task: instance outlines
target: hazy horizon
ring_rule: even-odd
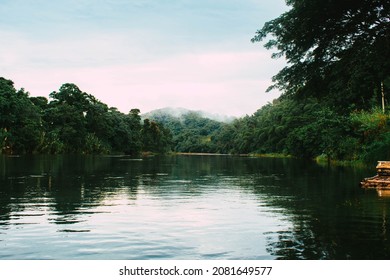
[[[87,0],[75,1],[31,1],[16,0],[1,3],[0,35],[2,39],[0,46],[1,76],[14,81],[16,88],[24,88],[33,96],[47,96],[65,83],[74,83],[83,91],[93,95],[104,103],[126,113],[132,108],[138,108],[143,113],[166,107],[179,107],[235,117],[253,114],[256,110],[279,96],[278,92],[265,93],[266,88],[271,84],[271,79],[284,65],[284,60],[271,60],[272,51],[268,51],[260,43],[253,44],[249,41],[264,23],[278,16],[287,9],[284,1],[247,0],[243,1],[195,1],[177,0],[166,2],[147,0],[124,1],[120,0],[94,1]]]

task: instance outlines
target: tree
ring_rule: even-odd
[[[16,90],[12,81],[0,77],[0,152],[5,151],[11,153],[30,153],[34,152],[41,139],[42,129],[41,117],[38,109],[28,97],[29,94],[22,89]]]
[[[45,113],[45,121],[47,125],[47,136],[46,140],[49,141],[46,145],[53,143],[57,147],[64,147],[60,150],[54,149],[50,147],[45,148],[48,152],[57,153],[67,152],[76,153],[82,152],[84,147],[86,132],[86,120],[77,107],[65,103],[61,104],[55,103],[51,103]]]
[[[85,115],[87,132],[89,133],[88,139],[92,141],[86,143],[93,144],[92,153],[97,153],[99,149],[103,152],[111,151],[110,139],[114,139],[114,129],[110,120],[108,106],[96,100],[91,103]],[[97,150],[96,147],[100,147]]]
[[[141,150],[142,145],[141,140],[141,131],[142,127],[141,123],[140,110],[138,109],[131,109],[127,116],[126,121],[127,124],[131,131],[130,144],[126,152],[127,153],[131,155],[137,155]]]
[[[343,107],[349,107],[353,103],[357,106],[363,107],[367,105],[374,92],[379,92],[380,83],[390,76],[390,0],[286,0],[287,5],[291,6],[291,9],[275,19],[265,23],[262,29],[258,30],[252,41],[257,42],[269,38],[264,47],[269,48],[275,48],[279,51],[274,53],[273,57],[286,57],[288,65],[273,77],[274,84],[268,89],[279,88],[287,95],[326,97],[327,101]],[[272,38],[266,37],[272,34]]]
[[[54,91],[49,96],[55,101],[53,102],[57,102],[61,104],[67,104],[71,106],[75,106],[80,112],[82,112],[86,111],[89,107],[90,103],[96,101],[96,99],[92,96],[86,93],[81,91],[75,84],[69,83],[64,83],[60,88],[58,92]]]
[[[145,152],[152,152],[163,153],[169,151],[171,148],[172,136],[170,130],[166,128],[161,124],[154,121],[150,121],[149,119],[145,119],[141,130],[142,140],[142,150]]]
[[[46,146],[45,150],[56,153],[69,152],[82,152],[84,149],[85,141],[87,134],[87,121],[85,117],[87,112],[90,108],[90,104],[94,98],[86,93],[81,91],[75,84],[67,83],[61,86],[58,92],[53,92],[49,95],[52,99],[45,113],[45,119],[48,131],[47,136]],[[51,146],[53,144],[57,148],[53,150]],[[61,150],[57,150],[60,146]]]

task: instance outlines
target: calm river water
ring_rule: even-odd
[[[365,191],[359,188],[361,178],[374,175],[375,169],[363,169],[319,166],[314,163],[288,159],[255,158],[226,156],[172,156],[137,159],[118,156],[32,156],[10,157],[0,156],[0,259],[241,259],[390,259],[390,198],[380,196],[374,191]]]

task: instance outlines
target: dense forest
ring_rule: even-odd
[[[91,95],[83,92],[75,84],[64,84],[58,91],[50,94],[50,101],[44,97],[30,97],[24,89],[16,90],[11,80],[0,78],[0,148],[3,153],[108,153],[118,152],[135,155],[143,151],[163,153],[168,151],[246,154],[251,153],[277,153],[306,158],[321,157],[330,160],[354,160],[373,161],[390,159],[390,116],[387,103],[390,85],[390,0],[286,0],[289,10],[275,19],[265,23],[252,39],[253,43],[265,41],[265,48],[277,50],[272,56],[276,58],[284,57],[288,65],[274,76],[269,90],[280,89],[281,96],[254,113],[228,123],[212,120],[192,111],[180,117],[164,114],[156,115],[142,120],[138,109],[133,109],[125,114],[100,102]]]
[[[124,153],[132,155],[139,155],[142,151],[162,153],[170,149],[172,136],[169,131],[161,125],[147,119],[141,122],[140,111],[132,108],[127,115],[114,108],[110,108],[90,94],[83,92],[74,84],[63,84],[58,91],[50,93],[50,103],[46,97],[30,97],[24,89],[16,90],[12,81],[0,77],[0,152],[9,154],[32,153],[47,153],[51,154],[72,153],[97,154],[108,153]]]
[[[327,1],[317,0],[287,0],[287,4],[292,8],[277,18],[266,23],[255,35],[251,42],[259,42],[266,39],[265,48],[278,50],[273,54],[273,58],[284,57],[288,65],[273,77],[274,84],[270,88],[280,89],[283,95],[272,104],[266,106],[250,117],[242,120],[241,124],[243,128],[242,135],[254,130],[249,138],[257,140],[248,145],[248,150],[255,150],[263,152],[281,152],[309,158],[324,155],[329,158],[351,160],[362,159],[367,161],[390,159],[390,136],[386,94],[390,85],[390,0],[331,0]]]
[[[204,112],[194,111],[182,109],[164,108],[146,114],[144,115],[162,125],[171,131],[172,135],[172,151],[184,153],[215,153],[219,152],[215,142],[215,138],[226,124],[225,122],[214,120],[207,116],[206,116]],[[230,122],[228,118],[226,119]],[[233,120],[234,118],[229,119]]]

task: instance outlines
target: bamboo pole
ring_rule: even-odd
[[[382,110],[384,114],[385,112],[385,102],[384,93],[384,89],[383,80],[381,83],[381,87],[382,103]]]

